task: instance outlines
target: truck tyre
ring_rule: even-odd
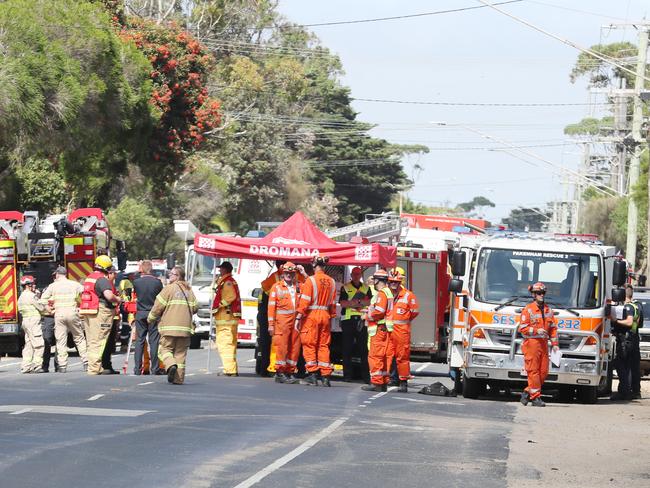
[[[201,339],[200,337],[196,335],[192,335],[191,337],[190,335],[190,349],[200,349],[201,347]]]
[[[485,383],[481,380],[474,378],[469,378],[463,374],[463,397],[470,399],[477,399],[485,390]]]
[[[558,398],[559,402],[564,403],[570,403],[574,400],[575,388],[565,385],[560,385],[558,389]]]
[[[597,403],[598,399],[598,386],[582,386],[578,388],[578,398],[581,403],[588,404],[593,404]]]

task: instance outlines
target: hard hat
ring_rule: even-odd
[[[319,255],[314,256],[312,260],[312,264],[315,266],[326,266],[329,261],[329,257],[325,255],[317,254]]]
[[[541,292],[542,293],[546,293],[547,289],[544,283],[540,282],[538,282],[533,285],[529,286],[528,289],[531,293]]]
[[[351,274],[362,274],[363,272],[361,267],[357,266],[355,267],[353,267],[351,271]]]
[[[383,269],[378,269],[373,275],[373,279],[377,281],[377,280],[382,281],[387,281],[388,279],[388,275],[387,271]]]
[[[404,277],[406,273],[405,272],[403,268],[398,266],[399,267],[395,267],[394,270]]]
[[[287,262],[282,265],[281,270],[284,273],[295,273],[296,271],[296,265],[291,262]]]
[[[403,274],[401,274],[398,270],[398,268],[395,268],[389,273],[388,280],[393,282],[397,282],[401,283],[403,279]]]
[[[106,255],[101,255],[96,258],[94,263],[95,267],[96,268],[101,270],[108,271],[112,268],[112,261],[110,257]]]
[[[25,275],[21,278],[20,283],[23,287],[24,286],[32,284],[35,284],[35,278],[31,275]]]

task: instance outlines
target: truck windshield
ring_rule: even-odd
[[[191,267],[190,278],[190,284],[193,286],[203,286],[212,284],[214,267],[221,263],[222,259],[196,253],[194,250],[190,250],[188,258]],[[233,274],[238,269],[239,259],[228,259],[233,266]]]
[[[600,258],[596,255],[534,251],[495,249],[485,248],[480,253],[476,275],[475,295],[477,300],[492,303],[502,303],[518,296],[529,297],[528,286],[539,281],[543,282],[547,288],[546,300],[560,306],[574,308],[594,308],[600,306],[601,288]],[[529,302],[530,298],[520,298],[513,301],[512,305],[522,305]]]

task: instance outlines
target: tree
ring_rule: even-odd
[[[468,214],[470,214],[476,210],[475,214],[478,216],[482,215],[482,207],[495,207],[495,204],[485,197],[481,196],[476,196],[471,201],[458,204],[458,207]]]
[[[506,225],[508,228],[514,231],[525,231],[536,232],[543,231],[547,222],[551,219],[551,212],[547,211],[544,211],[537,207],[519,207],[511,211],[508,217],[502,219],[502,224]]]

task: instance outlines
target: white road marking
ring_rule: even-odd
[[[93,396],[92,396],[86,400],[90,401],[94,401],[106,395],[103,394],[97,394]]]
[[[360,407],[365,408],[368,406],[364,404],[360,404],[360,405],[357,406]]]
[[[425,400],[414,399],[402,397],[391,397],[394,399],[398,400],[402,400],[411,402],[424,403],[429,403]]]
[[[17,361],[19,362],[0,363],[0,368],[2,368],[10,366],[20,365],[21,363],[21,361]]]
[[[254,358],[252,359],[250,359],[245,362],[254,362],[257,360]]]
[[[266,467],[236,486],[234,488],[247,488],[256,484],[270,474],[276,471],[289,462],[315,445],[320,441],[328,436],[349,419],[346,416],[338,419],[305,442],[287,454]]]
[[[420,372],[427,368],[430,364],[431,363],[425,363],[416,369],[416,372]]]
[[[359,420],[359,423],[370,425],[379,426],[379,427],[396,428],[403,430],[420,431],[438,431],[445,430],[442,428],[426,427],[422,427],[410,425],[395,424],[391,423],[372,421],[367,421]]]
[[[23,408],[25,409],[18,410],[10,413],[10,415],[19,415],[28,412],[32,410],[32,408]]]
[[[50,414],[77,415],[111,417],[137,417],[155,411],[96,408],[59,406],[37,405],[30,406],[22,405],[0,405],[0,412],[10,412],[10,414],[18,415],[27,412]]]
[[[147,382],[139,383],[138,386],[142,386],[151,384],[155,384],[154,383],[153,381],[149,381]]]
[[[195,373],[190,373],[185,375],[186,377],[190,377],[195,375]]]
[[[364,401],[365,404],[370,404],[373,402],[371,401]]]

